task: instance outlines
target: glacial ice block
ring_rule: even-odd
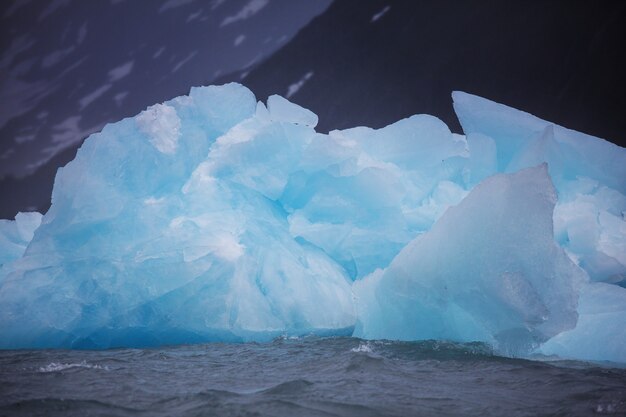
[[[602,283],[590,283],[582,286],[579,304],[579,318],[575,329],[558,334],[543,345],[539,351],[544,354],[551,355],[556,355],[562,358],[618,362],[622,364],[626,363],[626,289],[614,285]]]
[[[399,121],[381,129],[373,129],[362,127],[332,132],[327,136],[318,134],[303,153],[299,169],[291,175],[280,201],[290,213],[289,219],[291,233],[317,245],[339,262],[354,279],[362,278],[376,269],[387,266],[396,253],[417,234],[429,229],[449,205],[457,204],[466,194],[466,188],[460,180],[467,158],[467,149],[464,139],[453,134],[440,120],[428,115],[417,115]]]
[[[455,93],[455,105],[467,135],[454,134],[438,118],[418,114],[380,129],[361,127],[321,134],[314,131],[318,116],[278,96],[269,97],[267,107],[241,84],[193,88],[189,94],[148,108],[137,116],[108,126],[85,141],[74,160],[57,172],[50,210],[42,217],[31,213],[0,224],[0,348],[141,346],[209,341],[267,340],[278,335],[351,334],[358,319],[357,336],[375,338],[480,340],[495,344],[503,353],[522,354],[543,341],[559,341],[559,351],[579,357],[613,358],[622,341],[610,337],[618,328],[605,325],[598,314],[576,327],[578,288],[587,278],[610,283],[595,287],[599,299],[625,282],[626,260],[624,150],[597,139],[558,127],[528,114],[461,93]],[[611,312],[624,310],[622,299],[610,298]],[[614,350],[592,350],[591,339]],[[572,351],[572,342],[585,349]]]
[[[442,339],[461,341],[483,341],[493,344],[506,353],[527,352],[531,347],[575,326],[578,287],[585,279],[584,274],[554,242],[552,234],[552,212],[557,198],[545,164],[512,174],[498,174],[487,179],[474,188],[460,204],[449,209],[429,231],[413,240],[398,254],[387,269],[375,273],[354,285],[357,302],[358,320],[354,335],[370,339],[380,338],[405,340]]]
[[[499,170],[512,172],[544,162],[549,162],[550,172],[556,187],[560,192],[560,178],[574,180],[578,177],[590,178],[622,193],[626,190],[626,148],[622,148],[605,140],[559,126],[530,114],[487,99],[455,90],[452,94],[454,108],[466,135],[479,133],[491,138],[496,142]]]
[[[318,116],[311,111],[291,102],[281,96],[273,95],[267,99],[267,108],[270,116],[273,120],[300,124],[315,128],[318,122]]]
[[[0,346],[5,347],[86,347],[139,346],[210,340],[264,340],[283,334],[306,334],[310,332],[350,332],[355,320],[348,276],[336,262],[317,247],[290,235],[284,210],[274,200],[272,179],[253,181],[254,174],[230,176],[215,165],[232,142],[243,141],[246,122],[258,129],[249,138],[259,150],[268,139],[280,146],[284,138],[305,144],[311,128],[294,124],[282,127],[271,121],[255,119],[257,105],[253,95],[242,86],[233,84],[192,90],[191,94],[153,107],[135,117],[107,127],[86,140],[73,161],[57,173],[51,208],[17,269],[7,275],[0,288]],[[245,170],[255,166],[232,157],[229,168]],[[275,136],[286,129],[292,136]]]
[[[584,269],[594,281],[599,281],[626,284],[626,252],[624,216],[626,212],[626,149],[601,139],[565,128],[540,119],[532,115],[486,99],[461,92],[453,92],[455,110],[470,144],[475,137],[481,137],[483,142],[491,139],[495,144],[497,156],[497,167],[500,172],[515,172],[544,162],[548,163],[551,178],[558,192],[559,200],[554,215],[556,239],[576,263]],[[470,172],[478,172],[473,165]]]
[[[465,197],[466,189],[453,181],[460,178],[467,152],[465,141],[432,116],[415,116],[382,129],[354,129],[322,136],[313,130],[316,119],[309,111],[278,97],[271,98],[266,109],[244,86],[232,85],[192,89],[190,95],[152,106],[136,117],[110,125],[84,142],[74,161],[58,171],[53,192],[53,203],[19,268],[8,275],[0,291],[0,329],[13,336],[2,341],[4,347],[145,345],[204,340],[263,340],[281,333],[349,332],[355,322],[350,280],[385,266],[414,235],[428,228],[445,210]],[[37,306],[36,310],[23,310],[22,305]]]
[[[13,221],[9,220],[0,219],[0,282],[3,274],[1,271],[2,266],[20,258],[24,253],[28,244],[32,240],[35,231],[41,223],[42,215],[37,212],[19,212]]]

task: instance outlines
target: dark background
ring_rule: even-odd
[[[0,93],[3,122],[0,132],[0,218],[12,218],[18,210],[47,210],[55,170],[71,160],[85,135],[101,128],[104,123],[133,115],[153,103],[186,93],[192,85],[238,81],[251,88],[259,100],[277,92],[314,111],[320,116],[319,131],[363,125],[380,127],[412,114],[427,113],[441,118],[455,132],[462,132],[452,109],[451,90],[462,90],[512,106],[567,127],[607,139],[624,147],[626,143],[626,89],[624,59],[626,52],[626,1],[432,1],[324,0],[225,0],[110,1],[32,0],[28,2],[10,2],[0,5],[1,27]],[[132,60],[132,71],[118,80],[110,74]],[[85,106],[85,97],[99,90],[104,91]],[[56,4],[56,8],[40,20],[42,14]]]

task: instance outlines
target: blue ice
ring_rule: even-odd
[[[74,160],[57,172],[50,210],[44,215],[23,212],[13,221],[0,221],[0,348],[49,347],[100,348],[214,341],[265,341],[280,335],[324,334],[407,340],[434,339],[487,342],[506,355],[526,355],[536,350],[565,357],[625,362],[626,335],[613,328],[625,322],[626,232],[626,150],[608,142],[546,122],[528,114],[475,96],[455,91],[454,106],[466,134],[453,134],[441,120],[428,115],[416,115],[380,129],[361,127],[322,134],[315,131],[317,115],[279,96],[271,96],[265,104],[239,83],[191,89],[190,94],[150,107],[136,116],[108,126],[85,141]],[[597,314],[599,304],[609,311]],[[605,347],[597,350],[591,339]]]

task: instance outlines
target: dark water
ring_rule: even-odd
[[[478,344],[461,345],[437,342],[402,343],[396,342],[368,342],[350,338],[279,339],[270,344],[212,344],[151,349],[131,349],[100,351],[71,351],[53,350],[0,352],[0,415],[127,416],[145,415],[226,416],[445,416],[449,415],[502,416],[553,416],[626,415],[626,369],[575,362],[534,361],[505,358],[492,355],[488,348]]]

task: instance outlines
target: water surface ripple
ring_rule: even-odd
[[[484,345],[437,342],[403,342],[367,341],[351,338],[312,338],[278,339],[271,343],[222,344],[218,343],[150,349],[124,349],[101,351],[33,350],[0,351],[0,415],[91,416],[458,416],[555,416],[626,415],[626,368],[580,362],[512,359],[496,356]]]

